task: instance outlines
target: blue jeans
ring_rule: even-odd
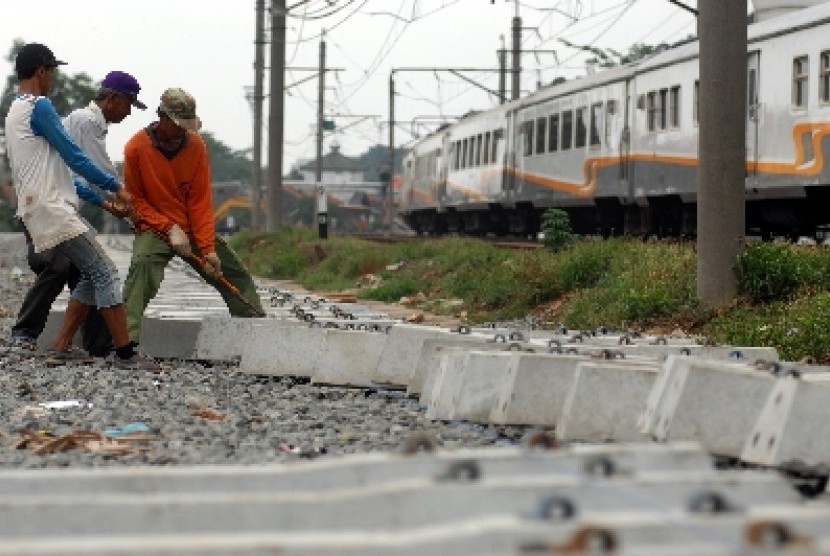
[[[27,292],[20,309],[17,320],[12,329],[12,337],[26,338],[35,341],[41,334],[47,321],[51,306],[66,284],[72,292],[80,278],[80,273],[66,256],[51,249],[41,253],[35,253],[31,238],[27,230],[23,227],[27,248],[27,259],[30,269],[38,276]],[[109,332],[99,311],[91,309],[82,327],[82,345],[91,355],[103,357],[109,353],[111,344]]]
[[[54,249],[66,256],[73,265],[79,269],[81,275],[77,284],[71,293],[72,297],[83,304],[105,309],[123,303],[120,279],[115,265],[106,254],[90,232],[82,234],[57,245]]]

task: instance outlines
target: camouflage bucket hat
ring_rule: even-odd
[[[187,130],[197,132],[201,127],[201,120],[196,114],[196,103],[193,96],[181,88],[170,88],[165,91],[161,97],[161,103],[159,109],[172,119],[177,125]]]

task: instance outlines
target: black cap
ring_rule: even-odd
[[[67,63],[56,59],[51,50],[43,44],[35,43],[28,43],[18,52],[15,62],[15,66],[18,77],[23,76],[31,76],[38,67],[56,67]]]

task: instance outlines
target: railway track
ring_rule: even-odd
[[[387,234],[379,233],[377,234],[354,234],[350,236],[372,242],[385,244],[402,243],[439,239],[433,236],[423,236],[404,234]],[[463,236],[466,237],[474,237],[479,240],[487,242],[495,246],[507,249],[520,250],[530,250],[537,249],[544,246],[541,242],[522,239],[514,239],[503,237],[491,237]],[[448,235],[447,236],[440,236],[444,238],[451,237],[461,237]]]
[[[341,456],[316,454],[281,464],[203,466],[163,465],[97,469],[80,463],[66,469],[0,471],[0,554],[364,554],[823,554],[830,551],[830,502],[824,490],[830,469],[830,442],[822,429],[830,394],[826,368],[778,360],[775,349],[749,346],[703,346],[688,338],[631,335],[600,329],[543,331],[496,325],[489,328],[408,325],[377,309],[263,283],[260,291],[269,316],[263,319],[230,319],[213,291],[177,268],[167,278],[178,286],[162,290],[147,312],[141,349],[171,363],[194,361],[205,367],[231,365],[227,380],[249,377],[298,383],[324,397],[348,391],[383,397],[386,404],[404,403],[425,420],[496,430],[503,426],[524,427],[525,442],[464,449],[445,446],[439,436],[404,430],[399,448]],[[114,237],[107,248],[120,268],[128,258],[128,239]],[[57,310],[44,334],[53,334],[60,315]]]

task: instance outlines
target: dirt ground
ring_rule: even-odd
[[[439,315],[398,304],[362,299],[357,299],[355,303],[366,306],[378,312],[385,313],[392,318],[420,324],[451,328],[465,323],[462,318],[446,315]],[[260,282],[282,289],[296,291],[309,291],[297,283],[286,280],[259,279]],[[331,296],[333,292],[308,292],[321,297]],[[337,294],[356,293],[356,291],[349,292],[336,292]],[[340,304],[347,304],[341,300]]]

